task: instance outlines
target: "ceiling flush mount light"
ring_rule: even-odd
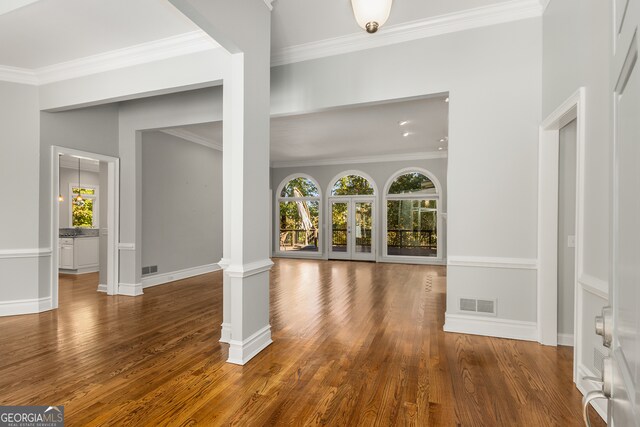
[[[445,103],[449,103],[449,97],[446,97],[444,101]]]
[[[353,10],[355,18],[359,26],[371,34],[375,33],[387,20],[389,16],[392,4],[392,0],[351,0]]]
[[[405,132],[403,133],[402,134],[403,137],[407,137],[411,134],[409,132]]]
[[[398,122],[399,126],[403,126],[409,123],[407,120],[403,120]]]

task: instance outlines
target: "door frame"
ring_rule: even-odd
[[[557,310],[558,298],[557,258],[558,254],[558,194],[559,172],[559,137],[560,129],[573,120],[577,120],[576,205],[576,228],[575,232],[576,244],[574,296],[574,350],[574,382],[576,377],[577,355],[579,349],[576,345],[579,326],[577,312],[577,280],[582,273],[583,247],[584,183],[585,112],[585,88],[581,87],[544,120],[540,126],[539,143],[538,188],[538,255],[537,296],[538,341],[545,345],[557,346],[558,340]]]
[[[59,261],[58,247],[59,243],[59,202],[58,198],[59,186],[59,169],[60,165],[59,156],[62,154],[89,158],[108,163],[107,189],[106,193],[108,206],[107,213],[107,284],[106,294],[111,295],[116,295],[119,273],[118,243],[119,239],[119,194],[120,188],[119,181],[119,158],[58,146],[51,146],[51,197],[50,201],[51,217],[51,240],[52,244],[51,271],[51,282],[52,308],[57,310],[59,293],[58,267]],[[99,235],[102,234],[102,228],[99,228]],[[100,227],[105,226],[101,222]],[[106,192],[102,191],[103,197]]]
[[[355,195],[353,196],[332,196],[328,198],[328,217],[331,219],[327,221],[328,230],[327,237],[328,237],[327,248],[328,259],[336,259],[358,261],[376,261],[376,240],[377,236],[376,229],[377,224],[376,211],[377,208],[375,195]],[[371,250],[370,254],[365,254],[359,255],[354,251],[355,233],[348,232],[347,239],[347,253],[336,253],[332,252],[332,228],[333,224],[332,217],[332,203],[347,203],[347,227],[355,227],[355,205],[359,202],[370,202],[372,206],[372,223]]]

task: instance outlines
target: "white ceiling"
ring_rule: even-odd
[[[446,94],[433,97],[381,104],[349,107],[308,114],[271,118],[271,161],[277,163],[351,159],[365,157],[435,152],[447,150],[447,143],[439,140],[448,136],[448,105],[445,101]],[[188,138],[190,134],[194,136],[194,143],[204,139],[218,145],[222,140],[222,122],[216,122],[175,128]],[[400,127],[399,122],[408,121],[406,125]],[[410,136],[404,137],[403,132],[409,132]]]
[[[73,156],[64,154],[60,155],[59,162],[61,168],[67,168],[77,170],[78,166],[78,161],[80,160],[81,171],[86,171],[99,172],[99,161],[97,160],[86,158],[80,158]]]
[[[40,0],[1,15],[0,16],[0,64],[7,66],[34,69],[157,40],[197,30],[199,28],[178,11],[167,0]]]
[[[199,28],[165,0],[11,0],[9,6],[0,9],[0,40],[6,41],[0,44],[0,65],[29,69],[35,69],[192,32]],[[350,0],[274,0],[272,16],[272,47],[274,52],[287,47],[353,34],[363,34],[354,19]],[[380,32],[395,25],[492,4],[503,3],[509,0],[395,0],[387,23]]]

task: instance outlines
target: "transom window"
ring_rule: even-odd
[[[299,176],[288,180],[282,187],[278,199],[279,244],[278,248],[279,252],[298,252],[319,253],[320,194],[317,184],[309,178],[303,176]]]
[[[331,196],[370,195],[374,195],[374,189],[369,180],[361,176],[352,174],[350,175],[346,175],[338,179],[333,186],[331,192]]]
[[[390,185],[386,197],[386,244],[387,256],[438,257],[438,194],[436,185],[430,178],[423,173],[416,171],[411,171],[398,175]]]

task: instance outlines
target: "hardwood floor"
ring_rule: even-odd
[[[220,272],[147,289],[142,297],[107,296],[96,292],[97,275],[65,276],[60,281],[60,310],[40,314],[0,318],[0,405],[64,405],[67,426],[103,425],[320,425],[343,426],[403,425],[432,426],[581,426],[580,395],[571,380],[572,348],[548,348],[535,343],[443,333],[446,271],[443,267],[279,259],[273,269],[271,292],[271,319],[274,343],[243,367],[225,363],[228,345],[219,343],[222,301]],[[604,425],[593,411],[594,425]]]

